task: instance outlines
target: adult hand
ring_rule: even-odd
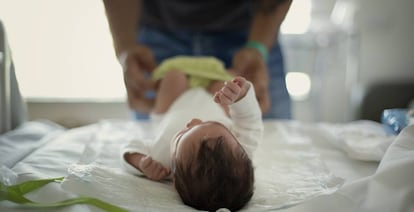
[[[264,113],[269,111],[270,107],[270,100],[268,88],[269,80],[268,71],[267,66],[264,60],[258,51],[254,49],[250,48],[243,48],[234,54],[232,64],[233,65],[232,70],[235,74],[245,77],[247,80],[251,81],[254,86],[256,95],[261,109]]]
[[[149,73],[156,67],[156,63],[152,51],[147,47],[138,45],[133,48],[127,50],[121,53],[119,57],[119,61],[121,64],[123,69],[124,83],[126,88],[128,100],[129,107],[134,110],[144,113],[150,112],[154,105],[154,100],[148,98],[145,95],[146,92],[153,89],[153,82],[145,76],[145,72]]]

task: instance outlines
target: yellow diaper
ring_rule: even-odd
[[[190,88],[199,87],[207,88],[211,81],[227,81],[233,78],[225,69],[224,65],[221,61],[214,57],[207,57],[181,56],[177,56],[163,61],[154,71],[152,77],[153,80],[157,80],[162,79],[167,72],[173,70],[177,71],[181,71],[187,74],[189,78],[189,84]]]

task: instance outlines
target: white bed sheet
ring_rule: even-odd
[[[254,161],[256,168],[256,194],[245,211],[265,211],[273,209],[284,211],[414,211],[414,196],[414,126],[407,127],[397,138],[387,136],[382,133],[381,125],[372,122],[362,121],[345,124],[311,123],[304,123],[292,121],[267,121],[265,125],[265,137],[256,154]],[[70,130],[64,130],[55,124],[47,122],[29,122],[20,128],[1,137],[0,155],[1,163],[9,167],[19,175],[18,182],[32,179],[67,176],[63,184],[51,184],[27,195],[32,200],[42,202],[53,202],[80,195],[92,196],[132,210],[141,211],[164,211],[173,209],[177,211],[193,210],[180,203],[178,196],[172,188],[169,182],[159,183],[126,174],[119,167],[119,147],[135,136],[152,137],[151,127],[147,122],[114,121],[107,120],[95,124]],[[77,205],[57,209],[52,211],[100,211],[96,208],[83,205]],[[1,202],[0,211],[22,211],[22,209],[7,207],[11,204]],[[385,152],[385,156],[378,169],[378,164],[375,160],[381,159]],[[129,185],[135,185],[138,194],[134,193]],[[127,196],[132,194],[141,196]]]

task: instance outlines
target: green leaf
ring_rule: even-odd
[[[24,197],[24,194],[28,193],[41,187],[51,182],[57,182],[63,180],[63,176],[59,178],[55,178],[36,180],[27,181],[16,185],[7,186],[0,182],[0,201],[7,200],[18,204],[22,207],[33,208],[48,208],[61,207],[73,205],[78,204],[87,204],[92,205],[106,211],[115,212],[123,212],[128,211],[122,208],[94,198],[86,197],[82,197],[74,198],[58,202],[52,203],[42,203],[34,202]]]

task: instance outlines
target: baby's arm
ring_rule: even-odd
[[[250,85],[247,82],[245,78],[238,76],[231,81],[226,81],[221,89],[214,94],[214,101],[219,104],[222,105],[229,105],[238,101],[245,96],[248,90]]]
[[[134,167],[139,170],[149,179],[158,181],[163,179],[169,176],[170,172],[170,169],[165,167],[160,163],[152,158],[151,156],[142,154],[140,153],[125,153],[124,156],[125,161]]]
[[[229,113],[233,123],[231,130],[234,134],[249,156],[252,157],[253,153],[257,147],[258,143],[261,141],[263,134],[263,124],[261,111],[254,92],[253,84],[241,77],[236,77],[231,81],[226,83],[222,89],[214,95],[214,100],[215,102],[229,107]]]

